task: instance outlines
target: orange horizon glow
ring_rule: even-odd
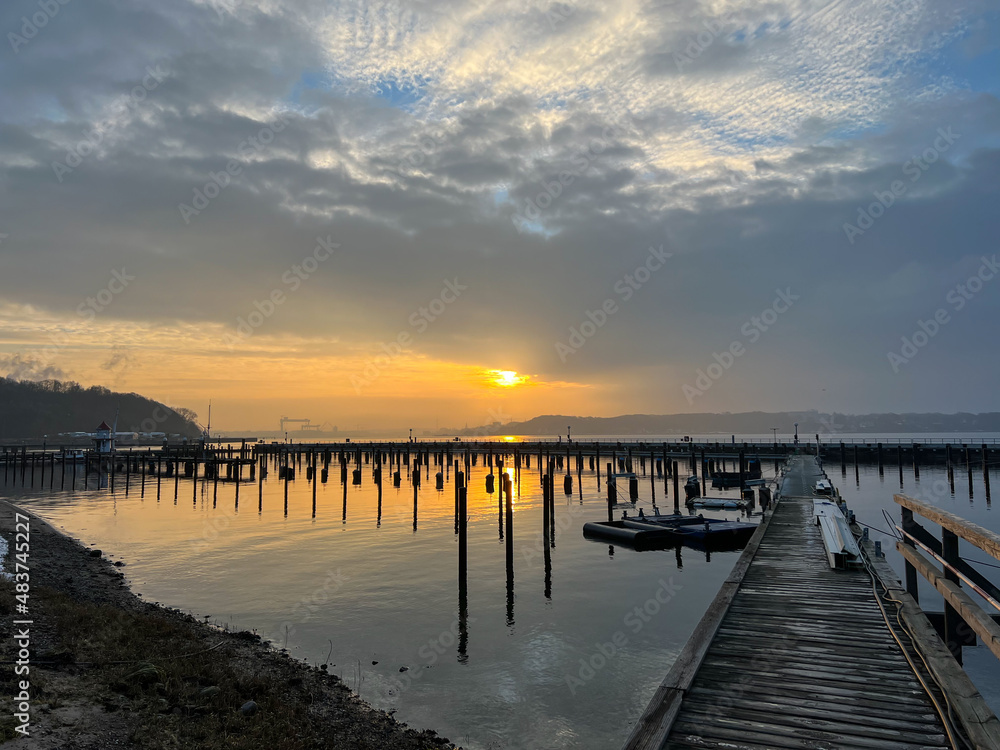
[[[230,328],[219,324],[176,321],[140,322],[103,317],[85,324],[75,315],[6,302],[0,297],[0,355],[19,353],[53,369],[55,379],[79,382],[82,386],[100,385],[121,393],[135,392],[173,407],[193,409],[205,424],[209,400],[213,401],[212,430],[277,430],[280,415],[308,418],[315,424],[337,426],[341,434],[374,429],[471,427],[525,420],[553,410],[573,413],[583,392],[594,409],[613,413],[614,385],[547,379],[543,376],[405,351],[385,362],[374,356],[378,344],[261,331],[230,348],[223,343]],[[38,346],[24,348],[25,341],[38,341]]]
[[[530,376],[524,375],[519,375],[517,371],[509,370],[492,370],[488,373],[493,376],[492,381],[493,385],[509,388],[529,383]]]

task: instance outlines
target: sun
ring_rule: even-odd
[[[504,387],[511,387],[520,385],[527,381],[527,376],[521,376],[516,371],[502,370],[494,370],[489,372],[493,376],[492,380],[492,384]]]

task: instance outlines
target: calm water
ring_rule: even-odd
[[[32,492],[6,486],[3,491],[68,533],[126,561],[129,582],[143,597],[244,629],[253,629],[312,664],[326,663],[364,698],[417,728],[431,728],[469,748],[608,748],[622,742],[731,569],[738,552],[707,554],[690,549],[636,553],[583,539],[582,523],[606,518],[606,499],[594,473],[585,470],[567,497],[557,470],[556,531],[548,583],[543,550],[541,487],[536,455],[514,482],[514,568],[510,589],[505,567],[505,542],[498,538],[498,495],[486,493],[483,463],[472,469],[469,487],[469,553],[467,622],[460,620],[452,476],[441,492],[424,476],[414,527],[413,493],[405,472],[400,490],[385,482],[381,520],[370,466],[363,467],[363,486],[347,486],[346,501],[337,466],[331,463],[330,483],[317,485],[316,512],[303,467],[289,487],[287,515],[284,509],[284,486],[272,468],[259,502],[257,483],[241,484],[238,508],[233,483],[219,483],[216,501],[212,482],[180,480],[175,502],[173,479],[163,478],[159,500],[155,481],[147,478],[144,498],[134,476],[127,497],[120,474],[115,489],[78,491]],[[650,510],[651,483],[648,476],[640,479],[640,507]],[[663,503],[664,482],[656,481],[656,498]],[[735,519],[736,511],[708,514]]]
[[[315,515],[311,489],[303,469],[289,486],[287,515],[282,484],[272,469],[259,502],[257,483],[241,485],[238,507],[235,484],[219,482],[217,499],[211,483],[181,479],[175,502],[173,480],[164,478],[158,500],[155,480],[147,480],[144,498],[135,479],[126,498],[121,476],[115,489],[70,492],[28,491],[11,485],[0,490],[78,538],[124,560],[132,588],[147,598],[243,629],[254,629],[309,663],[326,663],[367,700],[418,728],[432,728],[469,748],[605,748],[620,745],[731,569],[738,553],[703,553],[690,549],[638,553],[582,539],[582,523],[606,518],[606,500],[593,472],[574,473],[573,495],[565,496],[557,470],[556,535],[548,581],[543,553],[542,510],[537,455],[515,481],[514,562],[512,589],[505,570],[505,543],[498,538],[498,497],[485,493],[485,467],[473,467],[469,488],[469,565],[467,619],[460,619],[452,482],[439,492],[425,475],[414,528],[413,493],[405,472],[400,490],[385,482],[381,521],[370,466],[363,467],[363,486],[347,486],[346,502],[337,467],[331,464],[330,483],[317,485]],[[943,469],[923,468],[918,483],[907,466],[902,490],[1000,532],[1000,525],[986,501],[982,473],[974,467],[971,501],[964,469],[956,474],[953,494]],[[894,463],[880,477],[876,468],[849,464],[843,477],[838,461],[825,468],[861,521],[885,529],[881,509],[900,519],[891,495],[901,489]],[[999,670],[993,656],[966,649],[971,673],[988,694]],[[649,476],[640,479],[640,506],[651,509]],[[891,562],[901,574],[902,565],[889,537],[872,532],[884,541]],[[926,609],[942,608],[929,587],[921,599]],[[663,479],[655,483],[656,498],[665,508]],[[963,547],[963,556],[988,561],[986,556]],[[711,515],[734,518],[732,510]],[[768,476],[774,464],[764,460]]]

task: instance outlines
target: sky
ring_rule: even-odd
[[[212,400],[214,429],[277,429],[281,415],[349,429],[477,425],[554,413],[577,415],[815,409],[848,413],[1000,410],[996,324],[1000,310],[1000,4],[974,0],[847,0],[543,2],[515,1],[8,0],[0,12],[0,376],[37,380],[55,377],[140,393],[206,415]]]

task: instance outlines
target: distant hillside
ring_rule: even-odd
[[[197,415],[185,409],[172,409],[160,403],[133,393],[116,393],[99,386],[84,388],[76,383],[51,380],[36,382],[0,378],[0,439],[38,439],[47,434],[52,441],[60,433],[93,431],[104,419],[111,425],[115,417],[116,409],[120,409],[117,428],[119,432],[160,432],[191,437],[198,437],[202,431],[194,421]]]
[[[567,426],[571,426],[573,435],[649,435],[672,434],[770,434],[772,428],[777,428],[779,434],[791,434],[797,421],[800,436],[805,437],[817,433],[827,436],[838,433],[1000,432],[1000,413],[914,414],[874,414],[860,415],[826,414],[815,411],[774,413],[760,412],[711,414],[707,413],[663,415],[627,415],[607,418],[554,415],[539,416],[530,420],[459,431],[457,435],[506,434],[537,435],[566,435]]]

